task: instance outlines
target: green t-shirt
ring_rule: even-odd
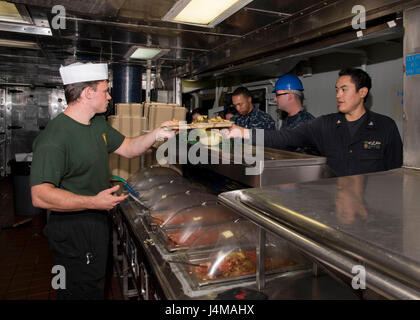
[[[110,187],[109,178],[108,154],[114,152],[122,143],[125,137],[109,125],[101,114],[92,118],[89,125],[82,124],[62,113],[50,122],[46,128],[35,140],[33,144],[33,159],[31,167],[30,185],[34,186],[43,183],[52,183],[57,187],[81,195],[92,196]]]

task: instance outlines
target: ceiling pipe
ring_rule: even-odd
[[[154,26],[142,24],[125,23],[119,22],[115,22],[99,20],[95,20],[83,18],[74,17],[66,16],[65,19],[70,20],[77,21],[86,23],[106,25],[125,27],[136,28],[147,29],[151,29],[165,31],[172,31],[176,33],[182,32],[189,33],[193,33],[209,35],[228,37],[236,38],[240,38],[243,36],[241,35],[229,34],[225,33],[221,33],[211,32],[199,30],[183,29],[164,27]]]
[[[151,99],[151,72],[152,62],[149,58],[149,60],[147,60],[146,77],[146,99],[145,99],[147,103],[150,103]],[[149,35],[147,35],[147,47],[149,47],[152,45],[151,36]]]

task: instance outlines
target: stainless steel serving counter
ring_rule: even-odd
[[[214,165],[214,160],[208,164],[197,164],[198,166],[207,170],[212,171],[250,187],[258,187],[279,184],[303,182],[333,177],[334,175],[331,169],[327,166],[325,157],[285,151],[276,149],[249,146],[252,150],[252,154],[256,154],[257,151],[264,155],[261,160],[254,159],[256,162],[249,164],[244,161],[245,156],[238,157],[243,162],[235,161],[234,152],[226,153],[221,150],[217,147],[209,147],[209,160],[213,154],[213,159],[218,159],[218,163]],[[248,169],[262,166],[263,170],[260,174],[247,174]]]
[[[161,298],[178,300],[183,299],[216,299],[218,294],[234,287],[245,287],[251,289],[258,290],[255,278],[252,280],[234,284],[230,283],[210,286],[191,294],[191,291],[186,290],[185,285],[170,262],[176,255],[163,253],[157,243],[157,236],[150,227],[144,217],[144,207],[131,199],[127,199],[113,212],[115,227],[114,234],[121,239],[115,243],[123,244],[123,251],[128,251],[125,267],[131,271],[131,278],[138,278],[137,294],[139,298],[147,299],[152,297],[146,290],[150,285],[150,279],[153,278],[155,282],[154,286],[158,286],[163,295],[155,298]],[[285,275],[273,276],[261,292],[265,293],[269,299],[354,299],[358,298],[353,291],[327,274],[322,272],[314,276],[312,269],[296,270]],[[144,276],[140,276],[139,265],[147,269],[146,273],[149,280],[144,285]]]
[[[420,171],[402,168],[385,172],[321,180],[303,183],[265,187],[228,192],[219,195],[219,200],[225,205],[244,215],[264,228],[281,236],[292,242],[305,252],[321,262],[351,278],[355,275],[351,269],[356,265],[362,265],[366,272],[366,286],[387,298],[414,299],[420,298]]]

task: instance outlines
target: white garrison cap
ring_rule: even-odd
[[[82,63],[78,62],[67,66],[61,66],[59,70],[64,85],[75,83],[92,81],[107,80],[108,78],[108,65],[105,63]]]

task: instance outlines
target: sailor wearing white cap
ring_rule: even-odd
[[[59,70],[64,85],[75,83],[95,81],[104,80],[108,80],[108,65],[105,63],[74,63],[67,66],[61,66]]]
[[[59,68],[63,83],[68,106],[65,111],[49,122],[46,128],[35,140],[33,146],[33,158],[30,180],[33,206],[51,210],[46,232],[48,236],[54,264],[64,266],[66,273],[65,289],[58,289],[57,299],[103,299],[109,237],[108,211],[127,198],[127,196],[113,194],[120,188],[117,186],[110,188],[109,178],[108,155],[113,152],[128,158],[136,157],[147,150],[157,139],[171,137],[173,133],[162,129],[163,125],[175,124],[167,121],[160,127],[145,135],[134,138],[127,138],[110,126],[101,114],[106,111],[110,98],[108,80],[108,67],[106,63],[76,63]]]

